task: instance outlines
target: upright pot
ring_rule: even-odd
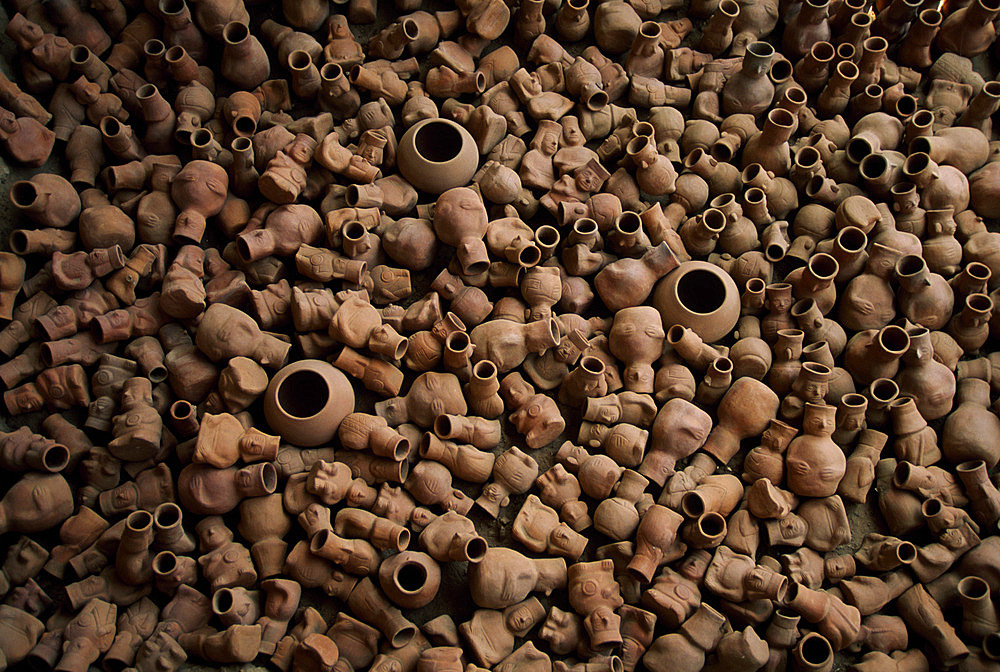
[[[665,330],[676,323],[694,330],[706,343],[715,343],[733,330],[740,316],[740,295],[735,282],[729,274],[714,264],[701,261],[689,261],[681,264],[660,281],[653,293],[653,304],[660,313]]]
[[[420,121],[409,128],[400,140],[397,150],[397,164],[401,174],[415,188],[431,194],[440,194],[452,188],[467,186],[478,168],[479,153],[474,139],[464,127],[448,119],[433,118]]]
[[[353,388],[344,373],[323,360],[308,359],[295,362],[281,369],[272,379],[265,393],[264,413],[270,427],[286,441],[298,446],[309,447],[329,443],[337,433],[340,423],[346,415],[354,411],[355,401]]]

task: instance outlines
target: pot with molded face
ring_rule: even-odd
[[[308,359],[298,361],[283,368],[272,378],[265,393],[264,413],[270,427],[286,441],[299,446],[308,447],[329,443],[337,433],[338,427],[345,416],[354,411],[355,403],[354,391],[346,376],[338,369],[321,360]]]
[[[474,139],[465,128],[453,121],[441,118],[433,118],[420,121],[409,128],[400,140],[397,150],[397,165],[401,174],[415,188],[431,194],[439,194],[452,188],[469,184],[478,167],[479,153]]]
[[[700,261],[689,261],[681,264],[660,281],[653,293],[653,305],[659,310],[665,329],[677,323],[690,328],[707,343],[713,343],[721,339],[735,327],[740,315],[740,296],[736,283],[726,271],[711,263]]]

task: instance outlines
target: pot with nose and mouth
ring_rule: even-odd
[[[787,487],[797,495],[808,497],[827,497],[836,494],[837,488],[846,470],[846,458],[843,452],[831,438],[835,425],[836,406],[806,403],[803,420],[803,433],[793,439],[787,450],[786,463],[786,473]]]

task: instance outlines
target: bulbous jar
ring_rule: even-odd
[[[944,457],[950,462],[954,464],[972,460],[983,460],[988,470],[992,470],[1000,460],[1000,420],[990,409],[990,383],[977,378],[966,378],[959,382],[957,394],[958,405],[945,421],[941,437],[941,447]]]
[[[308,359],[295,362],[281,369],[271,380],[265,393],[264,404],[264,413],[270,427],[286,441],[299,446],[310,447],[329,443],[337,433],[340,423],[346,415],[354,411],[355,403],[354,390],[347,378],[340,370],[321,360]]]
[[[1000,4],[993,0],[975,0],[967,6],[959,8],[946,17],[936,37],[936,45],[940,50],[956,53],[967,58],[971,58],[986,51],[995,42],[996,30],[993,23],[1000,11]]]
[[[802,3],[800,11],[786,24],[783,35],[782,50],[785,56],[791,60],[796,61],[804,56],[815,43],[827,41],[831,38],[831,31],[828,21],[829,0],[807,0]]]
[[[677,323],[690,328],[707,343],[715,343],[733,330],[740,316],[740,302],[739,291],[734,280],[726,271],[711,263],[700,261],[689,261],[681,264],[658,283],[653,295],[653,304],[660,313],[665,329]]]
[[[949,368],[934,358],[934,350],[929,329],[922,327],[914,327],[908,330],[910,341],[909,350],[903,355],[904,367],[897,376],[897,381],[901,394],[913,397],[920,413],[926,420],[931,421],[946,416],[951,410],[956,388],[955,375]]]
[[[441,570],[437,562],[428,554],[417,551],[405,551],[392,555],[380,564],[378,574],[380,586],[392,602],[406,609],[416,609],[427,605],[436,597],[441,583]]]
[[[827,497],[836,494],[837,488],[846,471],[846,457],[842,449],[832,440],[831,436],[835,428],[836,407],[806,403],[803,420],[803,433],[793,439],[787,450],[786,463],[786,475],[787,487],[797,495],[807,497]]]
[[[408,129],[400,140],[397,150],[397,165],[401,174],[416,189],[433,194],[439,194],[451,188],[465,186],[470,182],[478,167],[479,155],[475,141],[469,132],[462,126],[451,120],[440,118],[420,120]]]

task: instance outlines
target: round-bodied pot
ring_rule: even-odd
[[[308,359],[298,361],[283,368],[272,378],[265,393],[264,413],[270,427],[286,441],[298,446],[311,447],[329,443],[337,433],[338,427],[345,416],[354,411],[355,403],[354,392],[350,382],[340,370],[322,360]]]
[[[681,264],[659,281],[653,295],[653,304],[660,313],[665,330],[677,323],[697,333],[707,343],[715,343],[733,330],[740,316],[740,296],[736,283],[726,271],[711,263],[700,261],[689,261]]]
[[[456,122],[441,118],[423,119],[409,128],[400,140],[397,151],[397,165],[401,174],[416,189],[433,194],[440,194],[452,188],[467,186],[478,168],[479,154],[475,141],[469,132]]]

